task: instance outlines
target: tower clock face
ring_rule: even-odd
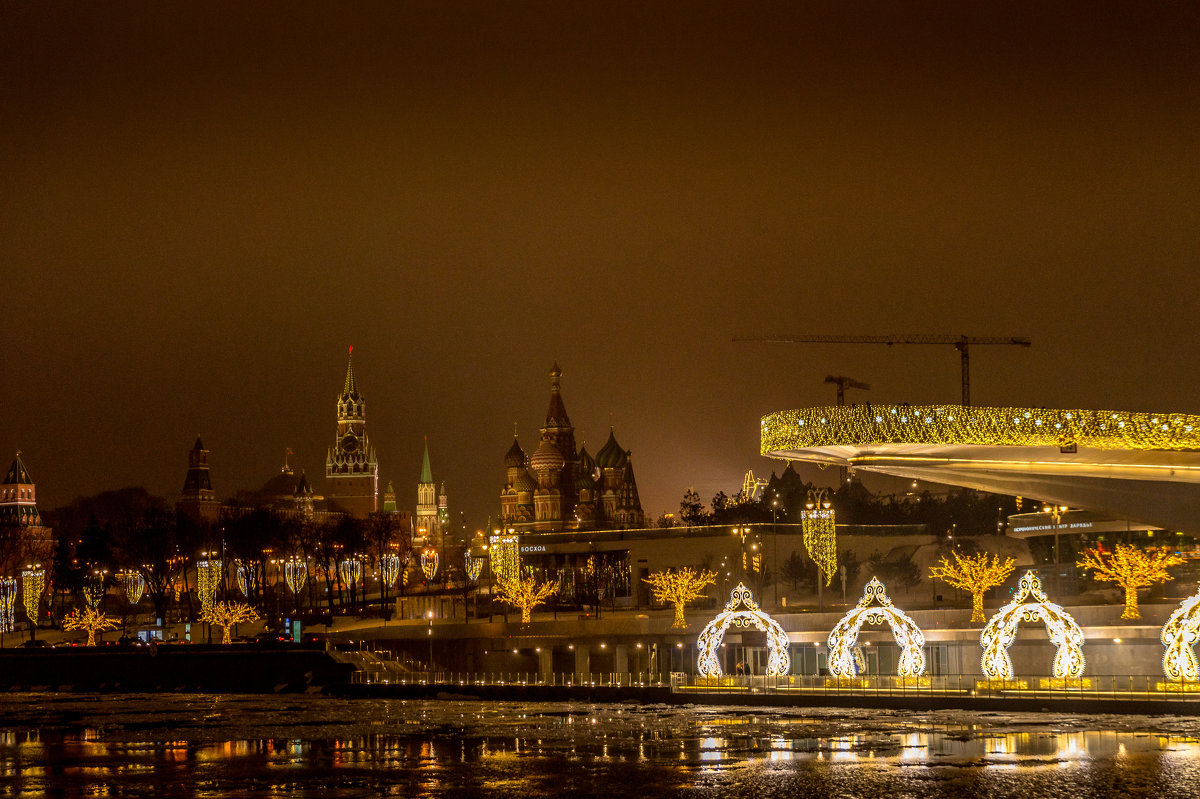
[[[352,434],[347,434],[342,438],[341,445],[344,452],[351,452],[357,448],[358,440],[356,436]]]

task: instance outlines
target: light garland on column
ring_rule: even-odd
[[[900,677],[918,677],[925,671],[925,657],[922,649],[925,643],[923,632],[909,616],[895,606],[887,595],[885,585],[873,576],[865,587],[863,598],[838,623],[830,633],[828,639],[829,652],[828,667],[831,674],[836,677],[853,677],[857,672],[853,650],[863,623],[877,624],[888,623],[894,639],[901,649],[897,672]],[[878,606],[871,606],[872,601],[878,601]]]
[[[380,578],[384,586],[389,587],[393,586],[399,576],[403,563],[401,558],[395,554],[386,554],[380,557],[379,566]]]
[[[250,562],[245,563],[238,561],[236,567],[236,581],[239,589],[245,597],[249,598],[252,593],[257,573],[257,564]]]
[[[853,406],[829,406],[783,411],[763,416],[760,425],[762,455],[767,455],[801,449],[878,444],[902,444],[1012,446],[1080,446],[1104,449],[1149,450],[1200,450],[1200,416],[1177,413],[1135,413],[1101,410],[967,407],[958,405],[896,406],[865,404]]]
[[[439,566],[439,555],[436,549],[432,547],[426,547],[421,551],[420,561],[421,569],[427,580],[431,580],[436,576]]]
[[[1057,647],[1052,668],[1053,677],[1060,680],[1079,678],[1083,673],[1085,660],[1082,650],[1084,636],[1074,618],[1059,605],[1049,602],[1034,571],[1030,569],[1020,580],[1014,598],[994,615],[983,630],[980,641],[984,651],[980,662],[986,679],[1007,681],[1013,679],[1013,665],[1007,651],[1016,636],[1020,621],[1034,622],[1040,619],[1045,623],[1049,640]]]
[[[490,566],[493,578],[498,582],[520,579],[520,567],[519,538],[514,535],[492,535],[489,540]]]
[[[139,573],[131,571],[126,571],[118,573],[117,577],[121,582],[126,598],[130,605],[137,605],[144,594],[145,588],[145,578]]]
[[[308,578],[307,564],[305,560],[298,558],[290,558],[284,564],[284,573],[286,583],[293,594],[298,594],[304,587]]]
[[[209,609],[212,605],[218,592],[223,574],[223,563],[219,560],[200,560],[196,562],[197,576],[197,594],[201,604],[202,611]]]
[[[787,632],[757,605],[750,589],[740,582],[732,591],[724,610],[705,627],[697,641],[699,674],[706,677],[720,677],[723,673],[718,655],[722,639],[728,627],[748,628],[752,626],[766,633],[769,653],[766,673],[769,677],[789,674],[791,667]]]
[[[14,611],[17,595],[17,579],[10,577],[2,577],[0,581],[0,632],[12,632],[15,628],[15,618]]]
[[[46,572],[38,564],[21,571],[22,580],[23,602],[27,617],[35,625],[37,624],[40,599],[45,586]]]
[[[464,562],[465,572],[468,579],[472,583],[477,582],[481,573],[484,560],[482,557],[475,557],[468,551],[464,553]]]
[[[837,568],[837,559],[835,513],[826,497],[826,490],[822,488],[819,492],[809,491],[806,507],[800,514],[804,543],[809,556],[819,567],[826,586],[830,585]]]
[[[361,579],[362,575],[362,561],[356,557],[340,561],[338,568],[338,572],[343,584],[348,587],[357,585]]]

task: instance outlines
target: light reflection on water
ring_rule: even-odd
[[[1161,799],[1200,795],[1200,725],[1191,719],[1022,714],[922,713],[816,710],[766,711],[737,708],[608,706],[463,702],[372,702],[323,698],[144,697],[65,699],[0,697],[0,795],[25,796],[361,796],[636,796],[677,795],[755,797],[771,795],[1000,797],[1143,795]]]

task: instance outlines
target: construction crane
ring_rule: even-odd
[[[824,381],[827,384],[835,384],[837,387],[837,405],[841,406],[845,404],[845,388],[852,388],[866,390],[870,390],[870,385],[845,376],[838,376],[828,375]]]
[[[951,344],[961,353],[962,385],[962,404],[966,406],[970,405],[969,369],[969,345],[1013,345],[1025,347],[1031,346],[1031,342],[1028,338],[1018,337],[982,337],[959,335],[934,335],[868,335],[846,336],[822,335],[799,335],[734,337],[735,342],[850,344]]]

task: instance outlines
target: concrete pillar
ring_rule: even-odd
[[[628,646],[623,644],[614,645],[613,652],[613,669],[615,673],[626,674],[630,671],[629,666]]]
[[[548,647],[544,647],[537,653],[538,659],[538,670],[541,675],[549,675],[553,673],[553,650]]]
[[[574,669],[575,673],[587,674],[590,670],[590,654],[589,650],[586,646],[576,645],[574,650],[575,660],[575,665]]]

